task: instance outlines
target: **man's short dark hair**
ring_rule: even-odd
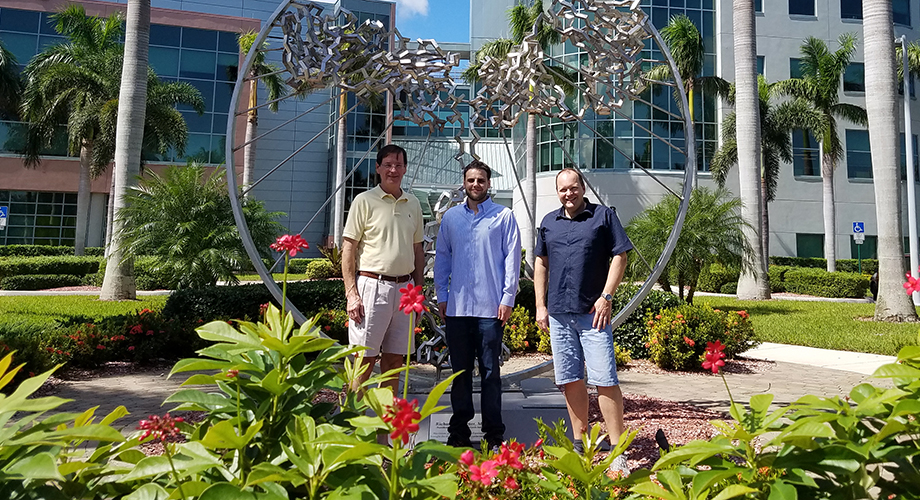
[[[577,176],[578,182],[582,189],[585,190],[586,186],[585,180],[581,172],[573,168],[568,167],[559,171],[556,176],[556,185],[558,186],[558,177],[564,173],[569,172],[573,173]]]
[[[401,147],[397,145],[393,144],[389,144],[380,149],[377,154],[376,161],[377,165],[380,165],[385,157],[391,154],[402,154],[403,162],[407,164],[407,155],[406,150]]]
[[[462,173],[464,180],[467,172],[472,169],[476,169],[480,170],[484,172],[487,178],[487,180],[491,180],[492,173],[491,169],[488,165],[483,162],[479,160],[474,160],[467,165],[463,168]]]

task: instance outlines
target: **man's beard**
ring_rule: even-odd
[[[479,203],[485,200],[489,196],[488,191],[489,190],[483,190],[478,196],[474,196],[471,191],[467,191],[467,197],[472,201]]]

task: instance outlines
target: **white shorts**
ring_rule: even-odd
[[[415,326],[410,324],[410,316],[399,310],[401,293],[399,288],[405,288],[412,280],[401,283],[376,279],[358,275],[356,285],[364,307],[364,318],[362,322],[349,321],[349,344],[367,347],[365,357],[376,357],[381,353],[407,355],[406,351],[410,339],[410,330]]]

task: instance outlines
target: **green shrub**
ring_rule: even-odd
[[[731,294],[733,295],[737,293],[737,289],[738,283],[736,282],[730,282],[722,285],[719,292],[723,294]]]
[[[24,257],[47,256],[73,256],[75,247],[69,246],[31,245],[2,245],[0,248],[0,257]],[[104,255],[104,248],[98,247],[87,247],[85,250],[85,256],[96,256],[100,257]]]
[[[869,286],[869,280],[866,276],[856,273],[837,272],[831,273],[818,269],[799,268],[788,270],[784,275],[784,286],[787,292],[825,297],[848,298],[861,298],[865,296]]]
[[[772,292],[778,293],[786,291],[785,286],[785,276],[786,272],[793,268],[789,266],[781,265],[770,265],[768,273],[768,277]]]
[[[615,351],[615,359],[616,365],[618,369],[629,365],[632,360],[631,353],[628,349],[622,348],[619,344],[615,343],[614,345]]]
[[[825,258],[782,257],[778,256],[771,256],[770,261],[771,265],[775,265],[795,267],[816,268],[826,270],[827,263]],[[836,268],[838,272],[858,272],[860,264],[858,259],[838,259],[836,262]],[[871,275],[878,271],[878,259],[861,259],[862,272]]]
[[[84,277],[73,275],[49,275],[35,274],[33,275],[24,275],[10,276],[0,280],[0,289],[9,290],[38,290],[61,287],[82,285],[84,282]]]
[[[540,340],[540,339],[534,318],[526,308],[519,305],[514,307],[510,317],[504,326],[503,341],[506,346],[513,352],[536,351]]]
[[[9,257],[0,259],[0,279],[13,276],[34,274],[41,275],[70,275],[83,276],[96,273],[103,259],[99,257],[49,256],[39,256],[37,257]]]
[[[46,335],[46,325],[42,323],[21,320],[17,321],[0,323],[0,357],[5,356],[15,350],[13,357],[13,366],[25,363],[23,370],[16,376],[16,381],[50,369],[53,365],[50,354],[42,348],[42,342]]]
[[[348,334],[348,326],[349,318],[347,312],[341,309],[330,309],[321,311],[314,315],[317,319],[317,327],[327,336],[337,341],[343,345],[349,345]]]
[[[289,274],[306,274],[309,264],[313,261],[322,259],[306,258],[291,258],[289,261]],[[276,268],[275,272],[283,272],[284,263],[283,258]],[[275,262],[270,260],[265,264],[269,270],[274,263]]]
[[[857,259],[842,259],[837,261],[837,265],[836,270],[839,272],[850,272],[857,273],[861,271],[864,274],[871,275],[878,271],[878,259],[862,259],[861,262]]]
[[[528,310],[531,317],[536,317],[536,307],[534,285],[532,280],[522,278],[519,281],[518,292],[515,299],[515,305],[523,307]]]
[[[735,311],[727,312],[700,305],[682,305],[677,307],[663,310],[657,314],[648,314],[646,318],[649,334],[650,359],[660,367],[668,369],[684,370],[700,368],[707,343],[719,341],[726,346],[724,352],[728,357],[732,357],[756,345],[757,341],[746,311]]]
[[[333,264],[328,259],[311,259],[311,261],[307,264],[305,272],[309,279],[322,280],[341,276],[341,272],[335,268]]]
[[[154,256],[141,256],[134,259],[134,265],[135,283],[138,290],[172,290],[177,288],[179,280],[173,275],[171,270],[160,265],[160,261],[158,257]],[[100,265],[98,272],[94,275],[93,279],[95,286],[101,286],[105,275],[106,261],[103,261]]]
[[[652,290],[637,308],[613,333],[615,343],[631,353],[631,357],[637,359],[645,359],[649,357],[649,351],[645,344],[648,342],[648,334],[645,323],[645,317],[649,314],[658,314],[659,310],[679,306],[682,302],[675,294],[657,290]],[[614,314],[623,308],[639,289],[639,285],[620,285],[615,294],[612,303],[612,307]]]
[[[713,264],[709,266],[704,266],[700,274],[697,284],[697,290],[706,292],[717,293],[735,293],[733,292],[722,292],[722,288],[727,284],[732,283],[736,285],[740,275],[740,270],[732,268],[727,268],[717,264]]]

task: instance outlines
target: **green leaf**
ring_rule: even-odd
[[[570,476],[575,479],[584,483],[590,483],[590,477],[585,469],[580,456],[576,453],[556,447],[546,446],[545,449],[549,453],[562,451],[561,456],[556,459],[547,460],[547,464]]]
[[[774,398],[773,394],[757,394],[752,396],[750,400],[750,406],[752,410],[757,413],[765,413],[768,409]]]
[[[128,449],[116,455],[117,459],[123,462],[131,464],[136,464],[148,456],[139,450],[135,449]]]
[[[739,484],[731,484],[723,490],[715,497],[711,500],[724,500],[752,493],[759,491],[758,490]]]
[[[777,437],[778,440],[783,441],[796,438],[820,438],[818,437],[829,438],[834,436],[833,429],[823,423],[809,420],[810,421],[799,421],[792,424]]]
[[[458,485],[457,476],[453,474],[443,474],[419,480],[408,485],[425,489],[447,498],[455,499],[458,489]]]
[[[223,321],[213,321],[205,325],[196,329],[199,335],[202,339],[216,342],[223,342],[235,346],[228,349],[227,346],[222,346],[230,353],[240,353],[253,350],[260,351],[264,350],[260,339],[252,335],[245,335],[240,333],[230,325]]]
[[[266,374],[259,384],[264,389],[274,396],[279,396],[291,388],[289,384],[285,384],[282,379],[282,375],[277,368]]]
[[[99,423],[102,425],[111,425],[113,422],[130,414],[130,412],[122,405],[120,405],[103,418],[103,420]]]
[[[435,407],[441,397],[452,382],[462,371],[453,374],[449,377],[435,386],[430,392],[423,407],[420,412],[422,420],[435,412]]]
[[[213,483],[201,481],[190,481],[188,482],[182,483],[182,493],[191,498],[198,498],[206,489],[210,487]],[[180,498],[181,495],[177,487],[170,496],[170,500],[185,500]]]
[[[870,384],[866,383],[863,383],[856,386],[850,391],[849,395],[852,400],[856,403],[860,403],[864,400],[869,397],[877,391],[877,388]]]
[[[19,478],[41,480],[56,480],[63,481],[64,479],[57,467],[56,456],[49,452],[42,452],[15,461],[2,471],[7,475]]]
[[[897,403],[891,413],[890,417],[895,417],[905,415],[920,415],[920,401],[913,399],[904,399]]]
[[[181,360],[174,365],[167,378],[168,378],[177,373],[191,371],[214,370],[223,370],[231,364],[227,361],[205,359],[197,358],[189,358]]]
[[[788,484],[781,480],[777,479],[774,483],[770,485],[770,492],[767,500],[798,500],[797,491],[794,486]]]
[[[920,361],[920,346],[915,345],[913,346],[906,346],[902,348],[899,352],[897,357],[899,361]]]
[[[207,406],[214,406],[218,408],[224,408],[236,404],[225,396],[220,394],[210,393],[206,393],[200,390],[194,389],[183,389],[173,394],[166,399],[163,403],[188,403]]]
[[[117,481],[123,483],[145,478],[157,476],[171,472],[169,462],[165,456],[150,456],[138,462],[130,472]]]
[[[161,486],[155,483],[147,483],[142,486],[128,495],[124,497],[124,500],[165,500],[169,499],[169,493]]]
[[[72,461],[70,462],[64,462],[58,466],[58,470],[62,475],[66,476],[87,468],[96,466],[94,464],[89,462],[77,461]]]
[[[268,493],[257,493],[250,491],[241,491],[238,487],[228,483],[216,483],[204,491],[200,496],[198,500],[287,500],[287,499]]]
[[[707,441],[696,440],[689,443],[668,453],[656,462],[652,470],[660,470],[684,460],[690,460],[690,465],[693,466],[717,454],[730,453],[735,450],[731,443],[724,439],[719,440]]]
[[[655,498],[660,498],[664,500],[682,500],[682,498],[677,496],[664,488],[650,481],[648,482],[640,483],[630,488],[628,491]]]
[[[378,500],[379,496],[366,484],[351,484],[347,486],[340,486],[330,493],[324,498],[327,500]]]
[[[237,430],[231,422],[227,420],[223,420],[209,428],[205,436],[200,442],[204,446],[210,449],[220,449],[224,448],[241,449],[245,447],[262,427],[262,420],[252,423],[243,436],[238,435]]]
[[[876,378],[897,378],[902,377],[915,379],[920,377],[920,369],[915,368],[907,365],[894,363],[895,364],[887,364],[880,367],[871,375]]]
[[[721,470],[709,470],[700,472],[692,479],[691,498],[698,498],[702,497],[703,492],[710,488],[716,483],[733,476],[744,469],[737,467]]]

